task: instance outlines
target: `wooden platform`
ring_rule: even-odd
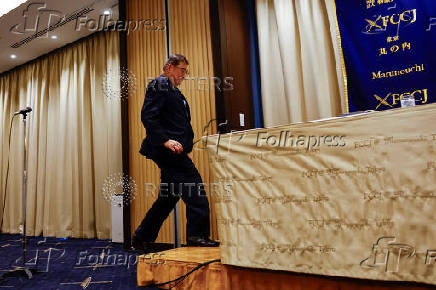
[[[313,275],[309,275],[291,272],[274,271],[244,268],[230,266],[219,263],[212,263],[195,271],[173,289],[180,289],[219,290],[228,289],[271,290],[275,289],[306,290],[314,289],[321,290],[388,290],[401,289],[413,290],[434,289],[434,286],[407,282],[388,282]],[[187,273],[202,263],[220,258],[220,252],[219,248],[182,247],[152,254],[144,255],[139,257],[137,268],[137,280],[138,286],[146,286],[152,283],[161,283],[175,279]],[[161,287],[168,289],[172,284]]]
[[[145,255],[139,257],[137,268],[137,280],[138,286],[145,286],[154,283],[160,283],[172,280],[185,274],[200,264],[211,260],[220,259],[220,248],[184,247],[151,254]],[[222,263],[213,263],[196,271],[173,289],[222,289]],[[167,286],[163,288],[168,288],[168,284]]]

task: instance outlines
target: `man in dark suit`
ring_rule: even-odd
[[[146,90],[146,95],[141,114],[141,119],[146,129],[146,137],[143,141],[139,152],[156,163],[161,172],[161,183],[158,197],[137,229],[133,238],[133,248],[146,252],[149,243],[154,242],[157,237],[162,224],[181,197],[186,205],[187,231],[187,246],[219,246],[218,242],[209,239],[210,232],[209,217],[209,203],[203,187],[202,179],[189,154],[192,150],[194,134],[191,125],[190,109],[186,99],[177,87],[181,84],[188,72],[188,61],[184,56],[176,54],[170,56],[163,67],[163,74],[149,83]]]

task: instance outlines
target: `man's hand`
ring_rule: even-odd
[[[178,154],[182,153],[183,149],[183,147],[179,142],[170,139],[164,143],[164,146],[173,152]]]

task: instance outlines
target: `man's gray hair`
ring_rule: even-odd
[[[164,72],[166,68],[169,64],[176,66],[180,64],[182,62],[188,65],[189,65],[189,63],[186,57],[180,54],[173,54],[169,56],[169,57],[166,61],[163,67]]]

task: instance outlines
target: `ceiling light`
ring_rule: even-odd
[[[111,14],[111,10],[106,10],[102,13],[105,15],[110,15]]]
[[[55,35],[53,35],[52,34],[51,39],[55,39],[54,40],[59,38]]]
[[[0,16],[6,14],[12,10],[16,8],[28,0],[9,0],[7,1],[2,1],[2,3],[0,6]]]
[[[15,59],[18,57],[14,54],[12,54],[11,53],[10,58]]]

